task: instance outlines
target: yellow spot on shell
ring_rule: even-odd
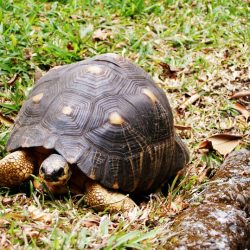
[[[87,71],[94,74],[98,74],[102,73],[102,68],[99,66],[95,65],[91,65],[87,67]]]
[[[64,106],[62,109],[62,113],[66,115],[70,115],[72,111],[72,108],[69,106]]]
[[[155,95],[154,96],[153,92],[148,89],[144,89],[143,88],[142,93],[148,96],[152,101],[153,102],[155,102],[157,99]]]
[[[124,121],[124,120],[120,115],[120,114],[116,112],[112,112],[114,113],[111,113],[109,119],[111,124],[116,125],[121,125]]]
[[[33,104],[34,103],[39,103],[41,100],[43,96],[43,93],[40,93],[32,97]]]

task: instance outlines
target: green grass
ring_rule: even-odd
[[[145,69],[166,92],[173,108],[176,124],[191,126],[192,130],[179,131],[181,136],[186,142],[191,152],[192,159],[186,175],[175,186],[170,188],[172,194],[167,197],[158,194],[153,196],[148,204],[141,205],[141,210],[134,214],[127,216],[120,215],[96,214],[85,206],[78,197],[72,197],[53,200],[33,191],[29,197],[3,189],[0,198],[0,241],[3,246],[27,249],[43,248],[48,249],[122,249],[126,248],[143,249],[161,248],[172,234],[168,231],[169,215],[174,216],[174,210],[169,205],[176,203],[179,207],[178,198],[187,196],[194,185],[199,185],[208,178],[201,178],[204,171],[213,172],[224,158],[217,153],[204,154],[198,150],[199,143],[212,134],[223,132],[245,135],[239,147],[249,146],[249,124],[233,107],[234,101],[227,99],[233,92],[249,89],[249,78],[247,71],[250,56],[249,49],[250,34],[249,21],[249,3],[245,1],[228,0],[206,1],[171,0],[161,1],[123,0],[83,1],[85,0],[39,1],[30,0],[24,1],[0,1],[0,115],[10,121],[14,119],[33,84],[36,76],[41,70],[46,71],[57,65],[66,64],[107,52],[119,53],[131,59]],[[0,119],[0,157],[6,154],[4,148],[11,129],[7,123]],[[185,99],[195,93],[200,93],[200,99],[186,108],[184,113],[180,114],[176,110]],[[52,216],[51,221],[36,219],[28,209],[33,206],[39,209],[39,213]],[[177,70],[177,79],[170,79],[169,75],[162,74],[163,69],[160,63],[167,63],[172,70]],[[94,38],[97,29],[101,29],[106,38]],[[240,103],[247,107],[247,100],[243,98]],[[17,74],[16,81],[11,80]]]

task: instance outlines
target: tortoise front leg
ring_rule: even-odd
[[[9,154],[4,158],[0,160],[0,186],[3,186],[10,187],[19,185],[27,179],[33,173],[34,169],[34,164],[28,152],[24,150],[20,150]]]
[[[86,194],[85,199],[86,203],[94,209],[98,211],[103,211],[107,209],[112,212],[122,212],[129,211],[138,206],[127,196],[118,192],[112,191],[105,188],[96,182],[92,181],[88,181],[86,184]]]

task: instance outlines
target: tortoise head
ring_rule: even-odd
[[[61,185],[65,185],[69,179],[71,175],[70,167],[69,166],[67,162],[61,155],[55,154],[51,154],[43,161],[41,165],[39,170],[39,174],[40,178],[46,182],[47,184],[57,186]]]

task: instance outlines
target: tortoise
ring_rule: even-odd
[[[108,209],[116,211],[128,211],[136,205],[127,194],[139,195],[153,192],[185,166],[189,159],[188,149],[175,132],[173,122],[173,115],[165,93],[157,86],[145,71],[120,55],[109,53],[96,56],[89,59],[52,69],[38,80],[21,109],[17,117],[6,148],[10,153],[0,161],[0,185],[10,187],[19,185],[26,180],[33,174],[37,175],[47,185],[48,189],[55,193],[64,193],[68,184],[72,190],[81,190],[85,195],[85,202],[98,210]],[[37,188],[41,187],[36,184]]]

